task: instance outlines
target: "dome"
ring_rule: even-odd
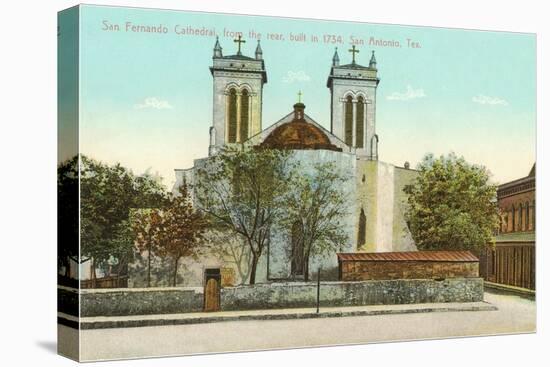
[[[294,119],[290,122],[284,123],[273,130],[259,146],[263,148],[280,149],[311,150],[318,150],[320,149],[338,151],[342,151],[342,149],[332,144],[326,134],[319,128],[313,124],[307,122],[304,118],[304,113],[305,105],[301,103],[294,104]]]

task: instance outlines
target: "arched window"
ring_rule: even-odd
[[[361,210],[359,218],[358,233],[357,247],[364,245],[366,241],[366,216],[362,207]]]
[[[523,229],[522,224],[523,226],[523,206],[521,202],[519,205],[518,222],[518,231],[522,231]]]
[[[378,134],[377,136],[376,134],[372,136],[371,141],[371,159],[378,159],[378,145],[379,141]]]
[[[240,117],[241,115],[240,124],[240,141],[243,142],[248,139],[249,117],[249,105],[250,103],[248,90],[244,89],[241,95],[241,110]]]
[[[345,107],[345,128],[344,126],[345,132],[345,143],[350,146],[354,145],[353,144],[353,105],[352,98],[353,97],[349,96],[346,98]]]
[[[356,107],[357,108],[356,115],[356,148],[364,148],[364,108],[365,106],[364,99],[361,95],[358,99]]]
[[[530,222],[530,207],[529,202],[526,202],[525,205],[525,230],[530,230],[529,226]]]
[[[533,200],[532,205],[532,229],[535,230],[536,222],[536,211],[535,200]]]
[[[237,139],[237,94],[235,89],[231,89],[229,93],[228,100],[228,109],[227,113],[228,117],[228,143],[235,143]]]

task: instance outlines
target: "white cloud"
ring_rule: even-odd
[[[394,92],[386,97],[389,100],[399,100],[404,101],[418,98],[422,98],[426,96],[423,89],[414,89],[409,85],[407,85],[407,89],[406,92],[402,93],[398,92]]]
[[[147,108],[160,109],[171,109],[173,108],[168,101],[159,99],[160,98],[154,97],[148,97],[144,99],[143,103],[137,104],[134,105],[134,108],[139,109]]]
[[[475,104],[476,103],[484,105],[508,105],[507,101],[498,97],[493,97],[480,94],[478,95],[473,97],[472,100]]]
[[[288,71],[287,74],[282,80],[285,83],[292,83],[296,81],[302,82],[306,82],[310,81],[310,77],[303,71]]]

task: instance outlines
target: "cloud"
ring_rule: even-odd
[[[292,83],[296,81],[302,82],[306,82],[310,81],[310,77],[303,71],[295,71],[297,72],[292,71],[288,71],[287,74],[282,80],[285,83]]]
[[[423,89],[414,89],[409,85],[407,85],[407,89],[406,92],[402,93],[398,92],[394,92],[386,97],[389,100],[399,100],[404,101],[418,98],[422,98],[426,96]]]
[[[160,98],[154,97],[148,97],[144,99],[143,103],[137,104],[134,105],[134,108],[139,109],[149,108],[158,109],[171,109],[173,108],[168,101],[159,99]]]
[[[505,105],[503,106],[509,105],[507,101],[498,97],[493,97],[480,94],[476,96],[472,97],[472,101],[479,104],[486,105]]]

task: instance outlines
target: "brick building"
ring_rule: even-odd
[[[500,228],[495,237],[495,248],[486,250],[480,256],[480,272],[486,281],[501,284],[535,290],[535,243],[536,237],[535,233],[536,225],[536,185],[535,164],[529,174],[525,177],[500,185],[497,191],[497,197],[500,214]]]
[[[527,232],[535,230],[536,217],[535,204],[536,195],[535,194],[535,166],[534,164],[528,176],[500,185],[497,192],[498,205],[501,213],[501,217],[500,234],[519,232]]]
[[[479,278],[479,259],[469,251],[414,251],[409,252],[355,253],[338,253],[339,273],[339,280],[346,281],[383,280],[402,279],[435,279],[458,278]]]

